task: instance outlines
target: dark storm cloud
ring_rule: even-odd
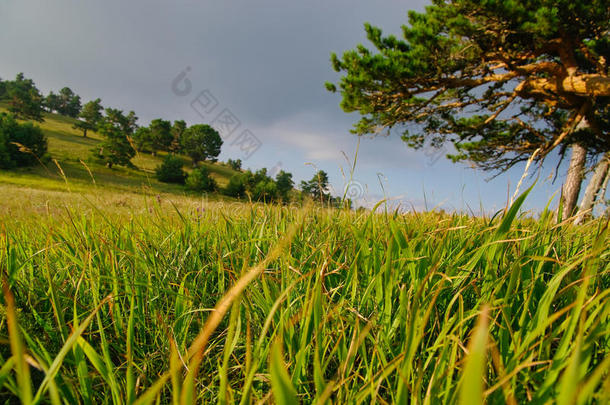
[[[169,112],[178,114],[167,83],[186,66],[191,66],[193,83],[208,88],[252,125],[261,125],[304,112],[333,115],[342,122],[350,122],[349,118],[338,113],[338,98],[325,91],[324,81],[337,79],[329,64],[329,52],[345,50],[364,40],[363,24],[366,20],[397,32],[405,19],[406,9],[422,5],[401,1],[376,2],[355,0],[291,2],[272,0],[248,1],[112,1],[88,2],[63,0],[55,2],[3,0],[0,10],[2,22],[0,32],[5,39],[0,47],[7,58],[0,62],[1,74],[25,70],[44,87],[70,85],[91,98],[101,93],[109,100],[128,108],[136,108],[143,117],[149,118]]]

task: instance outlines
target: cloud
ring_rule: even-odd
[[[341,141],[333,133],[329,132],[310,130],[306,129],[290,128],[283,125],[274,125],[274,126],[264,129],[265,139],[272,139],[290,149],[295,149],[306,159],[320,161],[335,161],[343,159],[342,151],[344,150],[346,145],[342,145]]]

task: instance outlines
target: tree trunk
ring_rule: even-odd
[[[599,195],[605,182],[610,164],[610,153],[606,153],[597,164],[593,175],[589,182],[587,187],[577,215],[574,222],[577,225],[583,222],[586,218],[591,216],[594,204],[598,197],[603,198],[603,195]]]
[[[85,129],[87,128],[83,129],[83,137],[86,138],[87,138],[87,129]]]
[[[563,204],[562,219],[564,220],[574,214],[580,192],[584,171],[586,159],[586,149],[582,146],[578,144],[572,144],[572,153],[569,167],[567,177],[563,186],[562,193],[562,200]]]
[[[606,174],[606,177],[604,181],[600,191],[598,195],[598,199],[594,205],[598,203],[604,201],[602,202],[606,203],[605,197],[608,183],[610,180],[610,168],[609,166],[609,170]],[[610,219],[610,205],[609,203],[606,207],[604,214],[604,217]]]

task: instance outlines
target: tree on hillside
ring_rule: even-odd
[[[277,175],[275,180],[270,177],[266,168],[262,168],[254,172],[249,169],[244,172],[233,175],[224,190],[224,194],[234,197],[239,198],[247,195],[252,201],[271,202],[288,202],[290,198],[289,194],[294,184],[292,180],[292,174],[282,171]]]
[[[178,153],[181,149],[181,139],[183,134],[187,127],[185,120],[176,120],[173,124],[171,129],[172,141],[168,150],[173,153]]]
[[[256,201],[271,202],[278,199],[278,190],[276,182],[269,176],[266,168],[262,168],[253,173],[249,169],[245,174],[245,182],[247,191],[252,199]]]
[[[194,191],[205,192],[211,192],[217,190],[218,186],[216,182],[212,176],[211,178],[209,171],[204,165],[200,167],[196,168],[190,173],[186,179],[185,183],[187,188]]]
[[[74,125],[74,129],[79,129],[83,131],[83,137],[87,137],[87,131],[90,130],[95,131],[98,125],[102,118],[102,112],[103,108],[101,104],[101,99],[97,98],[96,100],[90,101],[85,104],[82,109],[79,115],[79,119]]]
[[[245,179],[244,174],[235,174],[230,178],[228,183],[224,190],[225,194],[231,197],[240,198],[245,196],[246,190]]]
[[[135,132],[133,136],[135,147],[139,152],[152,152],[153,139],[152,138],[152,133],[149,127],[139,127]]]
[[[6,96],[6,82],[4,81],[0,78],[0,100],[4,99]]]
[[[9,142],[7,134],[0,128],[0,169],[10,169],[15,166],[13,161],[10,155],[9,148],[10,142]],[[2,116],[0,116],[0,127],[2,122]]]
[[[40,128],[29,122],[21,124],[10,114],[0,113],[0,168],[7,169],[17,167],[36,165],[47,152],[47,140]]]
[[[132,110],[127,114],[126,119],[126,132],[128,136],[132,136],[139,127],[137,123],[138,119],[139,119],[136,115],[136,113]]]
[[[220,153],[223,142],[218,132],[213,128],[206,124],[200,124],[189,127],[184,131],[181,142],[183,151],[193,160],[193,164],[195,165],[200,161],[207,160],[216,161],[217,157]]]
[[[277,185],[277,189],[279,196],[283,202],[288,202],[290,199],[290,192],[294,186],[294,182],[292,178],[292,174],[288,172],[281,170],[276,176],[275,180]]]
[[[253,173],[249,170],[246,173],[247,177],[249,177],[248,183],[249,182],[251,186],[253,186],[260,182],[270,179],[267,168],[264,167],[260,169]]]
[[[165,120],[161,119],[155,119],[151,121],[149,126],[151,133],[151,147],[153,155],[158,151],[168,151],[172,142],[173,138],[171,131],[172,126],[170,121]]]
[[[60,114],[75,118],[77,117],[81,111],[81,101],[80,96],[76,95],[69,87],[65,87],[60,90],[58,95],[59,101],[59,105],[57,109],[56,109]]]
[[[131,160],[135,155],[135,151],[128,138],[132,129],[128,118],[124,115],[122,111],[117,109],[107,108],[105,111],[106,115],[101,121],[98,127],[98,132],[105,137],[101,145],[99,156],[106,164],[110,169],[114,165],[132,166]]]
[[[253,200],[260,201],[268,203],[278,200],[278,191],[276,182],[273,179],[269,178],[262,181],[259,181],[254,187],[251,192],[252,198]]]
[[[31,79],[26,79],[23,73],[19,73],[14,81],[7,83],[7,97],[9,101],[9,110],[15,114],[18,118],[35,120],[36,121],[43,121],[42,110],[43,112],[42,96]]]
[[[610,10],[606,0],[506,1],[434,0],[424,13],[409,12],[409,25],[403,27],[403,39],[383,35],[380,29],[366,24],[367,37],[377,49],[373,52],[361,45],[341,57],[331,56],[334,69],[345,74],[339,81],[343,110],[357,111],[363,116],[353,131],[358,134],[377,134],[395,127],[403,129],[402,137],[409,147],[440,147],[448,141],[458,150],[452,157],[455,161],[468,160],[486,170],[502,171],[528,159],[536,150],[538,162],[557,146],[561,157],[571,145],[574,156],[564,189],[564,205],[570,214],[576,202],[586,155],[595,155],[610,150],[610,129],[608,60],[610,56]],[[326,88],[336,92],[337,86],[329,83]]]
[[[50,91],[48,95],[44,98],[43,103],[43,104],[47,111],[51,113],[56,112],[58,112],[61,106],[61,104],[60,97],[52,91]]]
[[[241,171],[242,167],[242,160],[240,159],[232,160],[234,159],[229,159],[228,158],[227,163],[233,170],[237,171]]]
[[[314,200],[322,202],[328,200],[330,196],[329,191],[329,180],[328,175],[324,170],[319,170],[313,177],[310,181],[301,181],[300,186],[302,191],[306,194],[310,195]]]
[[[278,200],[279,194],[276,182],[269,176],[266,168],[261,168],[254,173],[250,170],[245,171],[243,174],[238,175],[250,199],[257,201],[270,202]]]

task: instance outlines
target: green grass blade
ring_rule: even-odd
[[[32,401],[32,388],[29,367],[26,361],[25,355],[25,349],[20,336],[17,318],[15,311],[15,302],[14,297],[9,288],[7,279],[3,276],[3,287],[6,304],[6,320],[8,327],[10,345],[12,354],[16,361],[14,361],[17,375],[17,380],[20,398],[22,403],[29,405]]]
[[[486,376],[487,364],[486,358],[488,335],[488,325],[489,307],[484,306],[480,314],[468,346],[468,353],[465,360],[465,364],[460,383],[460,390],[459,403],[462,405],[468,405],[483,404],[484,400],[483,393]]]
[[[297,394],[287,370],[284,364],[281,348],[281,344],[278,338],[271,349],[270,365],[269,363],[271,383],[275,402],[279,405],[291,405],[299,403],[297,399]]]
[[[66,356],[71,350],[82,334],[87,328],[101,307],[112,298],[112,296],[108,296],[100,302],[88,317],[80,324],[78,328],[73,331],[58,354],[57,354],[46,375],[39,387],[34,399],[37,403],[45,392],[50,381],[54,378],[62,364]]]

